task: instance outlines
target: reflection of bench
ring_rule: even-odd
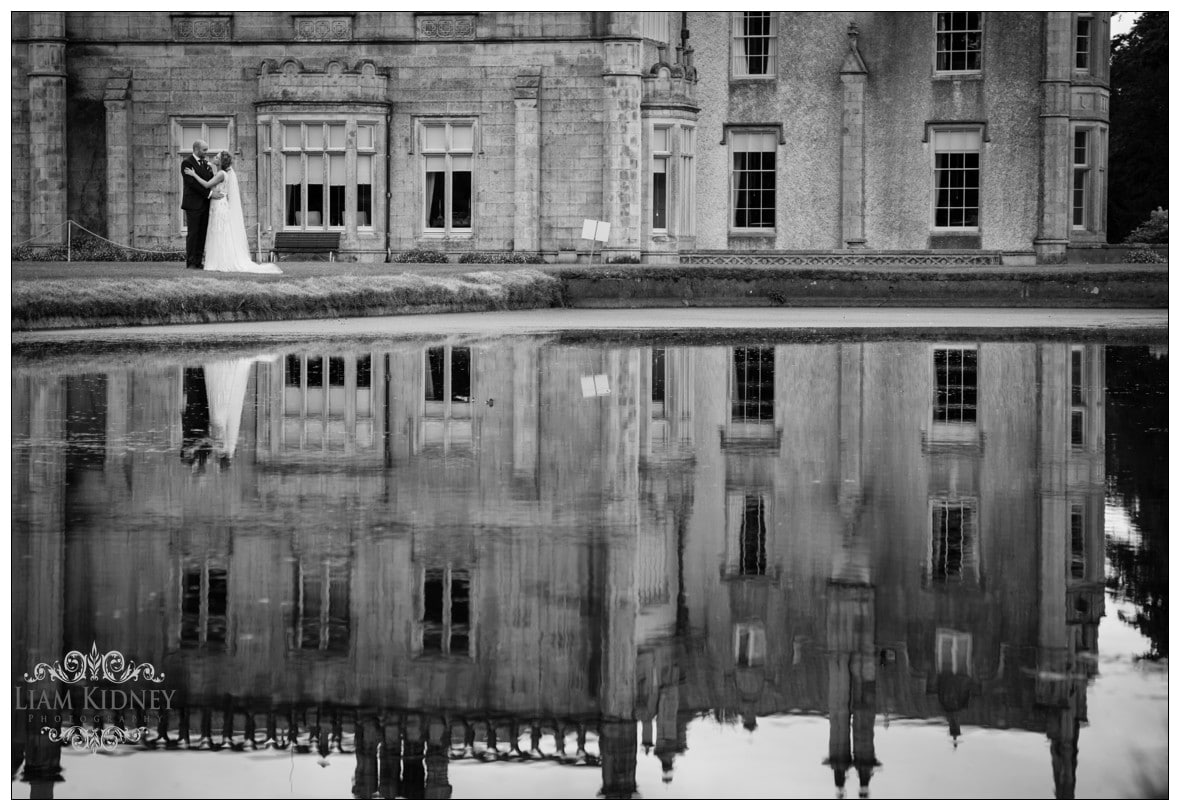
[[[276,234],[273,246],[270,252],[271,261],[275,261],[277,255],[283,253],[328,253],[330,261],[334,261],[334,254],[339,251],[340,231],[281,231]]]

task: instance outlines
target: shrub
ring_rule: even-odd
[[[392,262],[399,263],[445,264],[449,262],[448,257],[442,252],[431,250],[419,250],[417,249],[404,252],[392,258]]]
[[[45,246],[22,245],[13,249],[11,253],[12,261],[65,261],[69,259],[80,262],[184,262],[185,256],[182,251],[149,251],[122,248],[103,238],[94,236],[83,232],[73,238],[69,252],[65,245]]]
[[[625,255],[615,256],[608,259],[608,264],[640,264],[640,259],[636,257]]]
[[[1153,210],[1148,220],[1128,234],[1123,242],[1127,243],[1167,244],[1168,240],[1168,210],[1161,207]]]
[[[1128,252],[1125,261],[1129,263],[1166,264],[1168,260],[1163,256],[1155,251],[1150,249],[1140,248]]]
[[[544,261],[540,254],[509,252],[470,252],[462,254],[457,261],[464,264],[539,264]]]

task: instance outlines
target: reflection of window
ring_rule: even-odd
[[[726,504],[727,510],[726,516],[728,543],[727,559],[729,574],[739,576],[759,576],[767,574],[767,559],[766,542],[768,518],[766,501],[763,493],[739,491],[732,491],[727,494]]]
[[[974,582],[978,576],[976,505],[975,499],[931,499],[931,581],[937,583],[953,583]]]
[[[423,441],[425,445],[447,448],[454,445],[470,446],[473,439],[472,411],[473,383],[472,350],[468,347],[437,346],[426,349],[423,400]]]
[[[651,391],[652,419],[664,419],[666,415],[666,350],[662,348],[653,348],[651,358]]]
[[[228,571],[224,562],[215,560],[186,561],[181,567],[181,600],[180,647],[190,649],[200,648],[215,651],[226,651],[228,640],[227,608],[228,604]]]
[[[1084,351],[1082,347],[1072,347],[1071,352],[1070,380],[1071,396],[1071,420],[1070,424],[1071,444],[1077,448],[1085,445],[1085,419],[1086,413],[1084,362]]]
[[[471,655],[471,575],[465,570],[447,568],[427,568],[424,573],[420,621],[420,650],[427,653],[439,653],[447,655]]]
[[[350,633],[350,573],[348,560],[327,560],[306,562],[301,560],[296,563],[296,604],[294,641],[297,649],[341,652],[348,651]]]
[[[980,129],[932,129],[934,164],[934,229],[978,230],[980,223],[980,154],[982,135]]]
[[[955,424],[975,423],[977,416],[977,350],[961,348],[940,348],[934,350],[934,390],[933,418],[935,423]]]
[[[371,379],[371,356],[311,356],[287,355],[283,362],[284,375],[282,441],[284,447],[290,449],[340,451],[353,447],[370,449],[373,445],[373,394]]]
[[[731,186],[730,191],[731,227],[737,229],[773,229],[775,225],[776,195],[776,158],[777,136],[772,132],[733,131],[729,135],[731,162]]]
[[[776,75],[777,27],[777,17],[775,12],[736,12],[732,13],[733,41],[732,51],[733,57],[733,78],[766,77]]]
[[[940,628],[936,630],[936,671],[940,673],[958,674],[971,676],[972,634],[948,629]]]
[[[765,422],[774,420],[774,347],[734,347],[731,389],[732,394],[731,417],[732,422]]]
[[[424,168],[424,207],[425,229],[429,232],[469,231],[472,227],[474,142],[474,123],[470,121],[462,122],[440,122],[423,122],[421,129],[421,150]]]
[[[1076,504],[1071,506],[1070,541],[1070,577],[1074,580],[1083,580],[1086,576],[1085,545],[1085,513],[1083,505]]]
[[[734,623],[734,654],[735,664],[740,667],[757,667],[763,665],[765,661],[765,630],[761,622]]]
[[[980,72],[982,63],[982,12],[938,12],[936,19],[936,72],[941,73],[957,73]]]

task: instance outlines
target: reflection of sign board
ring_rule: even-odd
[[[610,394],[610,389],[607,375],[603,374],[581,377],[581,383],[582,393],[584,398],[606,396]]]
[[[600,242],[606,242],[609,238],[611,223],[586,219],[583,223],[582,235],[582,239]]]

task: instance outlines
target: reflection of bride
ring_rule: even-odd
[[[206,187],[215,190],[211,200],[203,268],[210,271],[280,274],[281,270],[274,264],[257,264],[250,259],[250,252],[247,240],[236,172],[232,167],[232,155],[227,151],[222,151],[219,158],[220,170],[208,181],[202,179],[189,168],[184,171]]]

